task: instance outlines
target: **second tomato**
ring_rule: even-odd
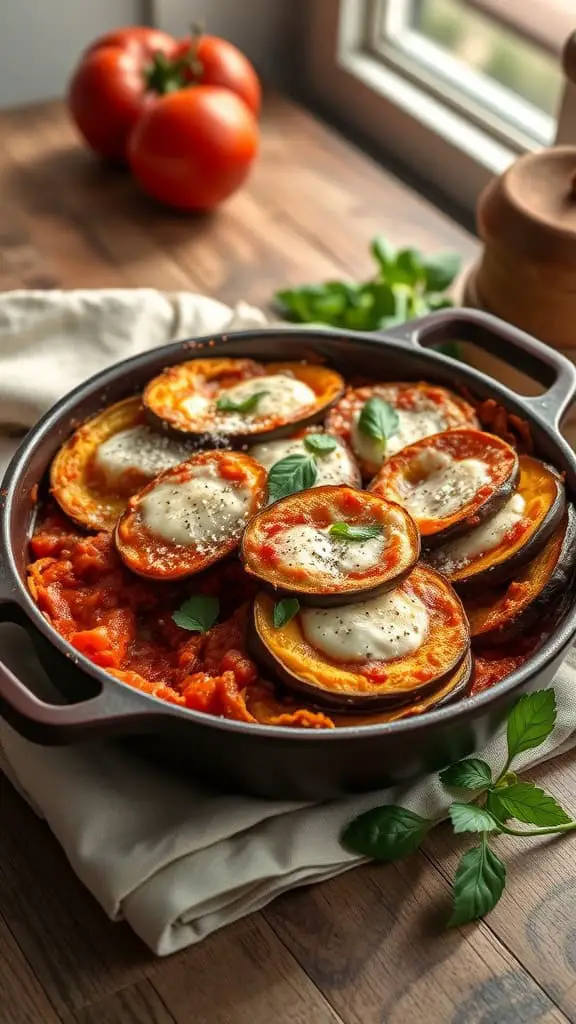
[[[212,86],[197,85],[163,96],[144,112],[129,140],[128,157],[133,174],[145,192],[161,202],[184,210],[202,210],[214,207],[234,192],[246,178],[258,149],[258,128],[256,119],[244,101],[228,89]]]

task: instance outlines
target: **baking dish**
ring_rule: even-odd
[[[47,745],[68,744],[91,739],[122,739],[146,754],[212,785],[265,797],[296,799],[323,799],[406,781],[471,753],[489,739],[521,691],[546,686],[561,663],[576,632],[576,602],[572,594],[562,621],[540,649],[519,669],[489,691],[417,717],[394,723],[326,730],[303,730],[224,720],[166,703],[117,681],[73,649],[42,616],[26,588],[27,545],[34,519],[36,487],[44,488],[51,459],[76,425],[105,406],[137,392],[162,368],[196,356],[249,357],[262,360],[285,358],[325,362],[346,375],[385,380],[426,380],[469,392],[480,399],[493,398],[529,424],[537,454],[564,472],[569,496],[576,497],[576,458],[561,435],[558,425],[576,390],[576,370],[563,356],[527,335],[487,314],[461,309],[440,312],[379,335],[330,330],[265,329],[184,341],[128,359],[102,372],[66,396],[29,432],[8,468],[0,498],[0,618],[18,623],[26,629],[42,663],[67,704],[46,704],[6,667],[0,664],[0,712],[15,729],[33,741]],[[467,341],[508,361],[543,384],[543,394],[524,398],[469,366],[438,351],[438,347],[454,341]]]

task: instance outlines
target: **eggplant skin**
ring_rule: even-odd
[[[557,619],[560,620],[572,600],[576,566],[576,510],[573,504],[567,506],[566,527],[561,549],[555,564],[543,585],[537,592],[531,602],[516,616],[512,615],[497,627],[475,635],[471,637],[473,647],[479,650],[488,647],[505,645],[514,639],[527,632],[545,616],[549,614],[553,604],[557,602]],[[524,573],[529,573],[530,563],[523,568]]]
[[[540,552],[557,529],[566,513],[567,502],[564,485],[555,470],[551,470],[557,483],[557,491],[554,501],[540,524],[527,541],[510,557],[503,561],[489,566],[477,573],[472,573],[467,577],[451,579],[452,586],[464,598],[478,594],[478,587],[492,587],[512,580],[515,574],[534,559]]]
[[[517,461],[512,474],[491,496],[474,514],[474,527],[479,525],[499,511],[513,495],[517,488],[520,476],[519,462]],[[470,519],[462,519],[444,530],[432,535],[422,537],[422,545],[423,549],[431,551],[443,545],[448,542],[464,535],[471,529]]]
[[[248,576],[258,581],[260,587],[276,600],[294,597],[298,599],[302,605],[311,607],[330,608],[362,602],[398,587],[403,582],[407,579],[414,569],[414,563],[409,564],[404,571],[393,578],[382,583],[360,589],[338,593],[320,593],[302,592],[297,586],[291,587],[284,585],[276,585],[260,577],[249,569],[243,560],[243,567]]]

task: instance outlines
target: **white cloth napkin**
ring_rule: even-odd
[[[314,805],[210,794],[191,782],[146,763],[109,744],[95,744],[58,749],[33,746],[0,721],[0,739],[6,772],[37,812],[43,816],[62,845],[73,868],[112,919],[125,918],[139,936],[160,956],[172,953],[258,908],[290,888],[329,878],[361,861],[341,848],[338,837],[346,823],[362,811],[382,803],[399,803],[425,815],[439,816],[450,800],[435,775],[410,786]],[[245,306],[232,311],[213,300],[189,295],[162,295],[151,290],[61,293],[15,292],[0,298],[0,417],[5,424],[29,425],[62,394],[94,371],[124,356],[177,338],[265,323],[263,313]],[[558,709],[557,727],[544,746],[519,758],[519,766],[529,767],[576,744],[576,656],[572,654],[554,680]],[[20,628],[7,625],[0,627],[0,656],[37,691],[48,697],[50,686]],[[505,736],[499,735],[480,753],[497,771],[505,761]]]

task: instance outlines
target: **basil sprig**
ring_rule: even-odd
[[[173,613],[172,619],[176,625],[183,629],[193,632],[205,633],[212,627],[217,620],[219,613],[219,603],[218,598],[201,594],[192,596],[183,602],[180,608]]]
[[[234,412],[238,412],[242,414],[253,412],[256,408],[261,399],[270,392],[264,390],[256,393],[243,400],[236,401],[225,394],[225,393],[220,396],[216,403],[216,407],[219,411]]]
[[[399,417],[395,408],[383,399],[373,396],[364,403],[358,421],[358,430],[366,436],[381,443],[384,448],[388,439],[399,429]]]
[[[470,758],[457,762],[440,772],[440,779],[445,787],[470,795],[470,801],[454,800],[447,811],[455,834],[479,834],[481,840],[461,857],[453,882],[453,909],[448,925],[458,926],[482,917],[497,904],[505,888],[506,866],[490,844],[493,838],[501,834],[524,837],[566,833],[576,830],[576,824],[552,796],[530,782],[519,781],[511,766],[518,754],[542,745],[555,727],[557,713],[555,695],[552,688],[521,696],[512,709],[507,722],[508,761],[494,780],[489,764],[478,758]],[[416,851],[428,833],[441,819],[427,819],[404,807],[389,805],[375,808],[359,816],[347,826],[342,836],[343,845],[354,852],[385,862],[397,860]],[[514,819],[533,828],[518,828],[507,823]]]
[[[309,454],[296,454],[289,455],[273,464],[268,475],[268,495],[271,502],[275,501],[290,494],[313,487],[317,480],[317,460],[337,448],[338,441],[331,435],[313,433],[303,437],[303,443]]]
[[[335,522],[329,526],[328,533],[340,539],[351,541],[363,541],[372,539],[378,536],[382,533],[382,527],[379,525],[353,525],[346,522]]]
[[[377,236],[369,247],[376,266],[375,275],[365,282],[331,281],[321,284],[313,284],[275,292],[275,302],[283,317],[294,322],[326,324],[332,326],[363,331],[382,330],[441,308],[452,306],[454,302],[444,294],[459,272],[461,260],[457,253],[443,252],[428,256],[413,247],[395,249],[383,236]]]

